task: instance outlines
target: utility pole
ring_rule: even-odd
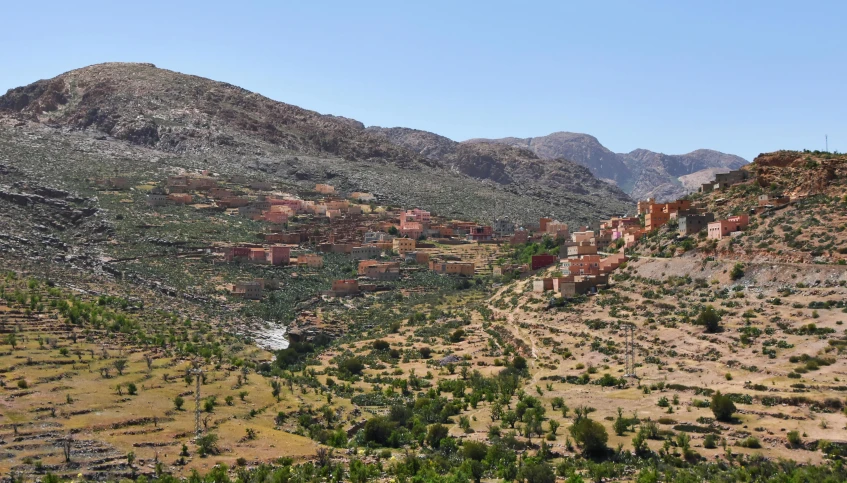
[[[196,439],[198,439],[202,436],[202,432],[200,419],[201,409],[201,387],[203,371],[199,366],[199,362],[195,362],[194,367],[190,372],[195,376],[195,431]]]
[[[828,147],[828,135],[825,134],[825,146],[826,152],[829,152]]]

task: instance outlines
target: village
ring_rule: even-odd
[[[224,179],[201,172],[171,176],[146,192],[146,202],[151,211],[167,206],[182,206],[215,211],[261,223],[264,229],[256,242],[236,244],[212,242],[209,251],[215,263],[238,263],[311,269],[323,267],[325,254],[340,254],[357,263],[355,278],[334,279],[331,288],[322,294],[326,297],[347,297],[385,289],[383,282],[400,280],[409,273],[425,270],[444,275],[469,278],[479,275],[524,277],[539,274],[532,287],[537,292],[551,292],[566,298],[593,293],[609,284],[609,275],[628,260],[627,253],[645,235],[673,222],[680,238],[698,236],[717,241],[740,234],[749,223],[749,214],[742,213],[719,220],[703,206],[687,198],[659,204],[652,198],[638,202],[635,216],[618,216],[571,230],[567,223],[549,218],[519,225],[506,218],[495,219],[488,223],[449,219],[419,208],[406,209],[379,205],[375,195],[363,192],[342,193],[330,184],[317,184],[297,195],[277,189],[271,182],[246,180],[243,176]],[[225,287],[230,296],[247,300],[261,300],[267,290],[279,288],[274,279],[258,278],[228,282]],[[546,238],[553,241],[557,248],[533,255],[524,263],[505,257],[502,248],[540,242]],[[747,171],[737,170],[716,175],[715,180],[702,186],[699,193],[709,193],[752,181]],[[770,207],[788,204],[791,200],[787,196],[760,195],[758,212]],[[114,190],[127,190],[130,184],[125,178],[116,177],[97,180],[99,187]]]

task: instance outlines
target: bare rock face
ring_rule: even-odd
[[[615,153],[603,146],[595,137],[586,134],[558,132],[546,136],[531,138],[473,139],[464,143],[504,144],[529,150],[544,159],[566,159],[587,167],[594,176],[614,183],[634,199],[645,199],[652,196],[660,200],[675,199],[696,190],[689,184],[679,178],[705,170],[718,168],[727,171],[739,168],[747,163],[744,158],[704,149],[681,155],[668,155],[640,149],[627,153]]]
[[[526,149],[545,159],[567,159],[589,168],[594,175],[601,179],[610,180],[625,190],[626,182],[632,175],[629,169],[616,154],[606,148],[593,136],[582,134],[566,132],[557,132],[544,137],[530,138],[472,139],[464,142],[471,144],[486,143],[505,144]]]
[[[760,154],[748,168],[755,173],[758,184],[763,187],[776,187],[785,194],[795,196],[806,196],[824,193],[841,195],[843,193],[841,184],[847,176],[847,156],[815,152],[778,151],[773,153]],[[837,179],[839,183],[833,183]]]

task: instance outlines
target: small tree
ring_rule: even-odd
[[[184,404],[184,398],[180,396],[176,396],[174,399],[174,406],[176,410],[182,410],[182,408]]]
[[[550,419],[549,423],[550,431],[552,435],[556,435],[558,429],[560,425],[558,421],[554,419]]]
[[[135,472],[134,463],[136,458],[134,452],[130,451],[126,456],[128,466],[129,466],[133,473]]]
[[[208,433],[203,436],[199,438],[197,438],[196,442],[200,456],[204,456],[217,454],[218,450],[217,443],[218,438],[216,434],[212,433]]]
[[[699,325],[703,325],[708,333],[715,333],[721,331],[720,321],[721,323],[721,317],[712,305],[707,305],[700,313],[697,318],[696,323]]]
[[[531,460],[522,466],[518,473],[518,481],[525,481],[528,483],[554,483],[556,480],[555,474],[551,466],[545,462],[536,462]]]
[[[278,403],[280,401],[281,385],[280,381],[275,379],[270,382],[272,389],[272,394],[275,399],[276,399]]]
[[[118,359],[113,362],[114,369],[115,368],[116,369],[119,374],[119,375],[123,375],[123,372],[127,366],[127,360],[125,359]]]
[[[438,448],[440,444],[442,439],[448,437],[449,432],[449,428],[439,423],[435,423],[429,427],[426,437],[426,442],[430,447],[434,448]]]
[[[722,395],[720,391],[717,391],[712,397],[710,407],[716,419],[723,422],[728,422],[732,421],[736,408],[733,402],[728,396]]]
[[[744,270],[744,265],[741,263],[736,263],[733,267],[730,272],[730,276],[732,280],[737,280],[743,277],[745,273]]]
[[[604,426],[584,416],[569,429],[571,435],[578,444],[582,447],[584,452],[588,455],[597,456],[604,454],[607,450],[608,435]]]

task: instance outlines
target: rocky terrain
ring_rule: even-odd
[[[529,149],[543,159],[568,159],[586,167],[597,177],[613,182],[635,199],[654,197],[658,200],[672,200],[694,191],[693,183],[683,177],[692,176],[696,179],[739,168],[747,163],[743,158],[706,149],[702,149],[681,155],[668,155],[643,149],[638,149],[628,153],[614,153],[602,145],[595,137],[586,134],[558,132],[546,136],[530,138],[472,139],[465,143],[487,143],[504,144]]]
[[[384,202],[421,207],[444,214],[489,220],[497,213],[525,223],[548,214],[577,225],[585,223],[599,213],[609,215],[630,212],[633,201],[624,193],[593,178],[589,172],[572,163],[550,163],[524,150],[463,146],[447,143],[430,151],[408,148],[352,119],[318,113],[276,101],[231,85],[162,69],[149,64],[110,63],[90,66],[11,90],[0,98],[0,126],[6,144],[29,145],[34,133],[48,145],[85,144],[90,160],[97,160],[96,170],[113,172],[124,150],[131,152],[141,163],[122,163],[123,175],[142,168],[201,167],[229,174],[249,173],[297,183],[329,182],[343,190],[373,192]],[[25,165],[40,164],[49,158],[30,149],[14,162]],[[50,158],[53,170],[79,170],[81,165]],[[453,152],[442,161],[439,149]]]

